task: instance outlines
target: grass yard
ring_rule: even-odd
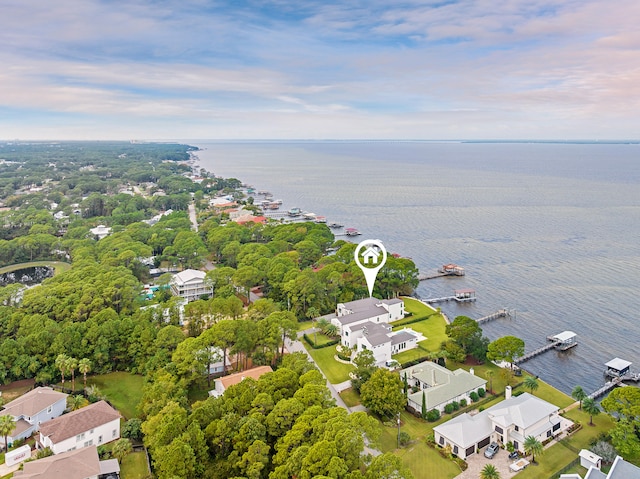
[[[428,351],[426,348],[422,347],[422,343],[418,343],[418,348],[411,349],[392,356],[394,360],[398,361],[401,364],[422,358],[427,357]]]
[[[121,479],[144,479],[149,477],[150,472],[148,469],[146,454],[143,452],[134,452],[127,455],[122,461],[120,475]]]
[[[298,327],[297,331],[300,332],[309,329],[313,327],[313,321],[309,320],[308,321],[304,321],[298,322]]]
[[[418,344],[429,351],[434,351],[439,350],[442,342],[448,339],[445,332],[446,322],[443,315],[436,313],[434,314],[433,309],[423,304],[416,300],[408,298],[404,298],[405,304],[405,310],[412,312],[416,316],[429,316],[426,320],[400,326],[393,329],[396,330],[406,327],[412,329],[423,334],[426,339]],[[393,326],[395,323],[389,323]]]
[[[415,479],[449,479],[453,478],[462,472],[458,466],[452,461],[444,460],[438,451],[426,445],[423,440],[419,440],[395,452],[396,455],[401,458],[403,464],[410,469]]]
[[[348,407],[352,407],[356,406],[360,404],[360,397],[356,391],[353,388],[349,388],[339,393],[340,396],[345,403]]]
[[[318,349],[314,349],[303,340],[303,345],[311,355],[318,366],[325,375],[331,384],[335,384],[343,382],[350,379],[349,372],[350,372],[356,369],[353,365],[340,363],[333,358],[337,353],[336,346],[334,346]]]
[[[143,376],[124,372],[115,372],[102,375],[91,376],[87,378],[87,385],[95,385],[120,412],[127,420],[137,416],[137,406],[140,401],[142,396]],[[82,384],[82,378],[76,381],[76,386],[78,383]]]
[[[33,387],[35,383],[35,379],[28,379],[26,380],[15,381],[9,384],[0,386],[0,392],[5,404],[21,396],[27,392]]]
[[[330,337],[318,331],[318,332],[308,334],[307,337],[318,346],[321,346],[337,339],[336,337]]]

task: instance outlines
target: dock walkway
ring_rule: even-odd
[[[508,309],[502,309],[492,314],[482,317],[476,320],[477,323],[480,324],[501,318],[508,317],[510,318],[511,316]]]

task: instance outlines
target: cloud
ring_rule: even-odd
[[[605,0],[505,0],[411,1],[354,0],[350,2],[231,1],[178,0],[59,0],[54,8],[45,8],[39,0],[6,0],[0,20],[0,60],[5,66],[0,73],[0,108],[11,109],[12,121],[0,122],[0,128],[17,136],[53,131],[46,123],[55,115],[58,121],[101,135],[133,130],[157,139],[173,124],[176,131],[224,134],[249,137],[385,137],[460,137],[480,135],[495,138],[497,134],[553,136],[558,133],[578,137],[595,134],[607,118],[607,131],[625,136],[637,135],[640,85],[639,38],[635,21],[640,15],[640,4],[634,0],[617,0],[615,9]]]

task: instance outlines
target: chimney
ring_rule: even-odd
[[[512,396],[512,390],[511,386],[506,386],[505,389],[505,399],[510,399]]]
[[[471,375],[475,375],[475,373],[474,368],[470,368],[469,372]]]

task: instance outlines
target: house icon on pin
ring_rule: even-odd
[[[366,250],[362,253],[364,264],[369,264],[371,261],[373,264],[377,264],[379,260],[379,257],[381,253],[373,246],[368,246]]]

